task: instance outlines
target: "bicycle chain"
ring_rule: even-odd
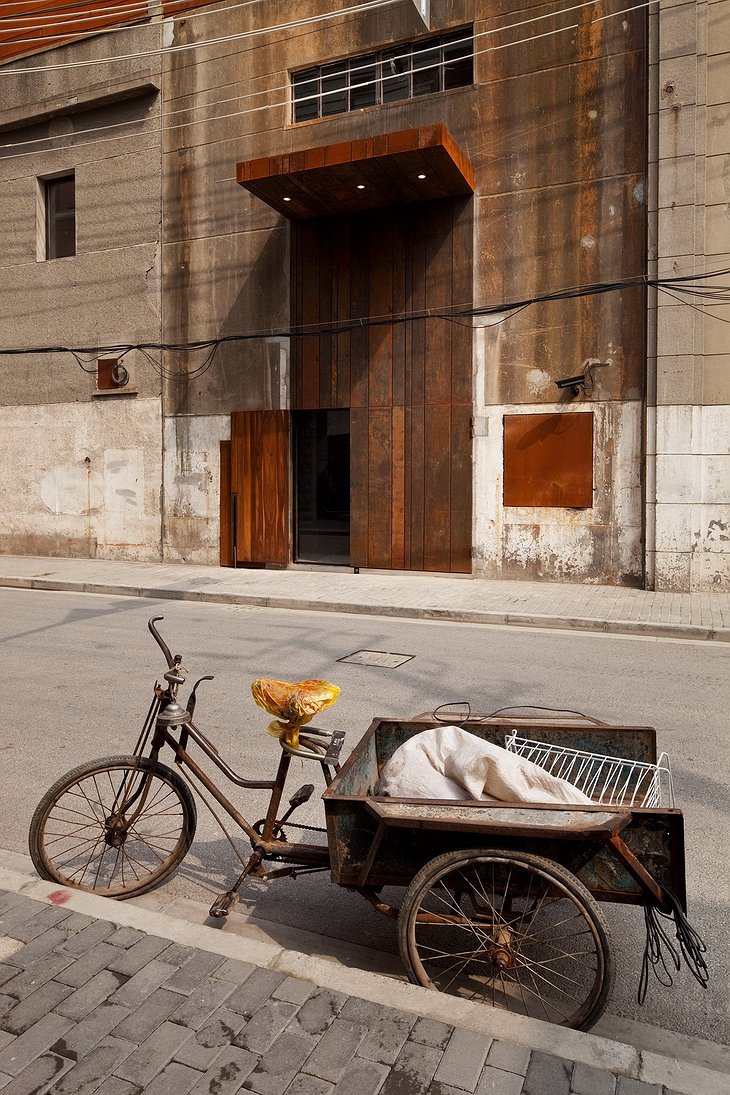
[[[317,832],[326,834],[327,830],[328,829],[320,827],[307,825],[300,823],[294,823],[288,820],[284,824],[289,827],[313,832]]]

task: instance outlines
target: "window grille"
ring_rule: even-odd
[[[399,45],[378,52],[326,64],[292,74],[294,122],[302,122],[407,99],[467,85],[473,83],[473,28],[463,28],[450,33]]]

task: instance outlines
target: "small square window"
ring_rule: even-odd
[[[45,259],[55,259],[76,255],[75,194],[75,175],[70,175],[44,180],[43,185],[45,204]]]

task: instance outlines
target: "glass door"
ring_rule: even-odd
[[[295,532],[295,560],[301,562],[340,565],[350,565],[350,444],[349,409],[293,411],[294,445]]]

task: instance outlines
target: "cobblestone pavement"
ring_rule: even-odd
[[[297,568],[276,571],[179,564],[160,564],[123,561],[0,556],[0,585],[41,589],[71,589],[80,591],[198,600],[288,608],[315,609],[537,627],[559,627],[630,634],[659,635],[730,641],[730,594],[726,592],[658,592],[622,587],[531,581],[471,579],[463,576],[436,576],[425,574],[364,572],[357,575],[348,570],[309,571]]]
[[[213,1095],[253,1092],[263,1095],[543,1095],[673,1095],[668,1088],[631,1079],[596,1068],[387,1007],[256,966],[5,891],[0,891],[0,1087],[5,1095]]]

